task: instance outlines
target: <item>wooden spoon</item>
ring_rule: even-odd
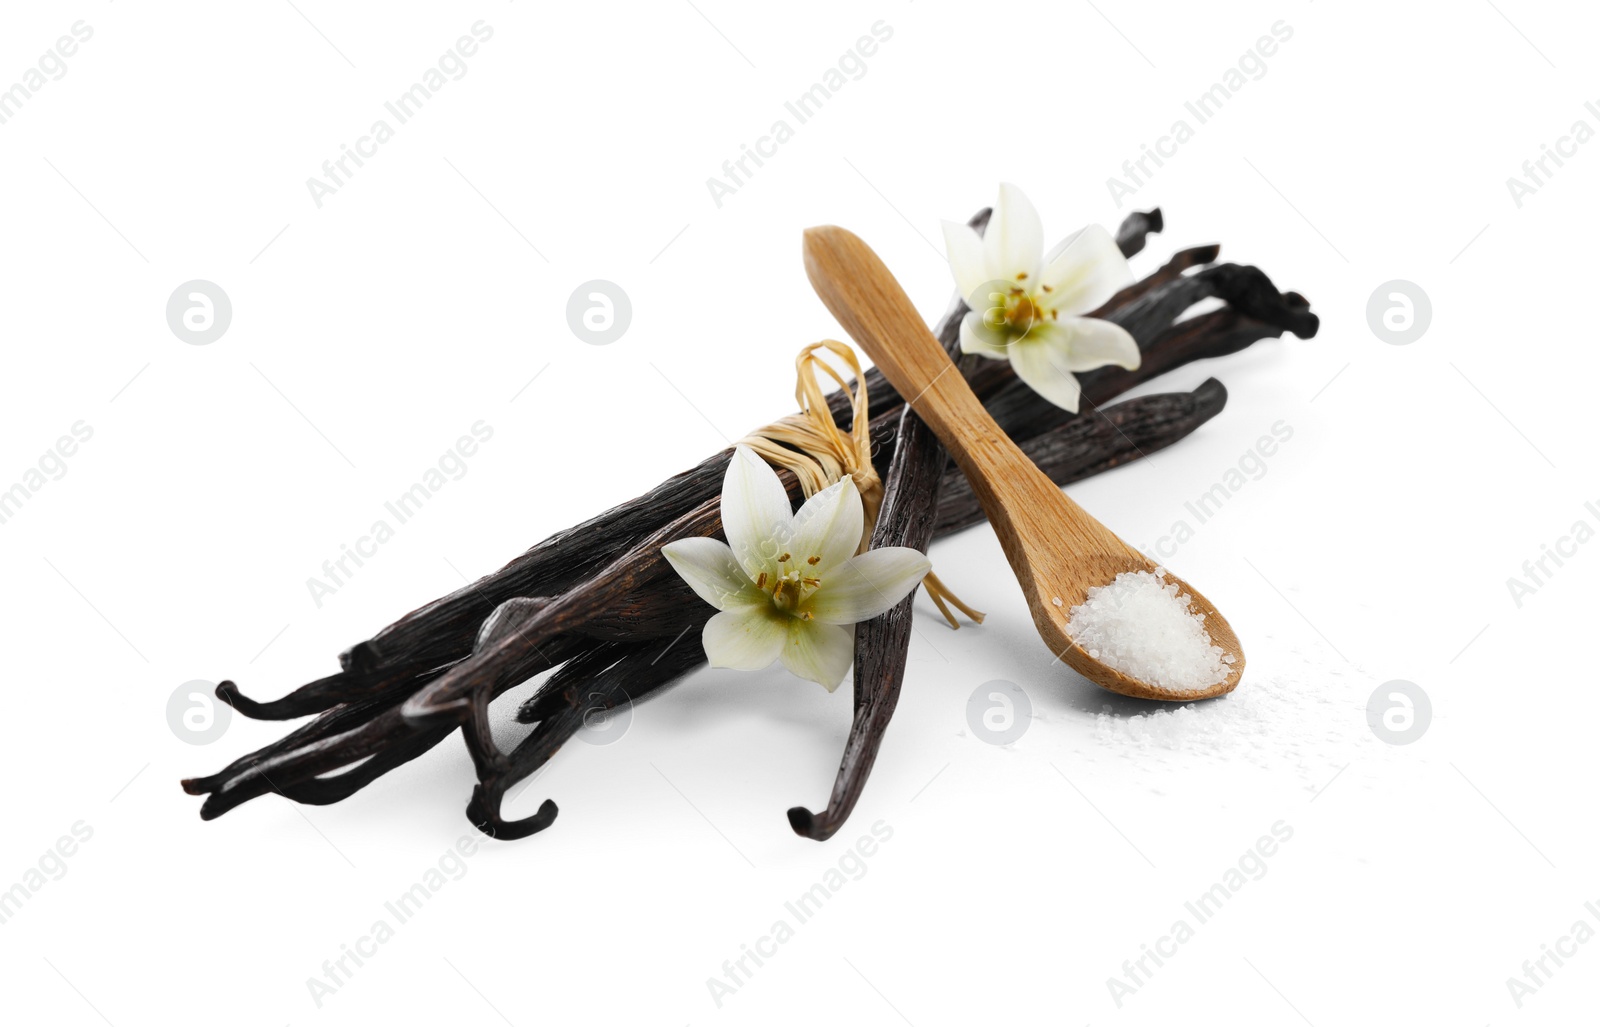
[[[1093,658],[1066,633],[1071,608],[1084,602],[1089,588],[1110,583],[1119,572],[1156,570],[1157,566],[1087,513],[1031,462],[987,413],[888,269],[863,241],[843,228],[823,225],[804,232],[805,271],[820,298],[922,420],[932,428],[965,474],[995,530],[1026,597],[1037,630],[1051,651],[1084,677],[1113,692],[1149,699],[1186,701],[1226,694],[1238,685],[1245,663],[1239,640],[1225,619],[1202,595],[1168,572],[1167,578],[1193,599],[1190,610],[1203,614],[1211,641],[1233,657],[1226,680],[1202,690],[1174,691],[1132,677]]]

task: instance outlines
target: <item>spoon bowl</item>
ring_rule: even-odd
[[[1224,694],[1236,688],[1246,663],[1239,640],[1227,621],[1205,597],[1168,571],[1165,579],[1193,598],[1189,611],[1201,614],[1212,643],[1232,658],[1225,679],[1204,689],[1180,691],[1139,680],[1092,657],[1066,633],[1072,608],[1085,602],[1089,588],[1109,584],[1119,573],[1162,570],[1076,504],[1027,457],[985,410],[888,269],[862,240],[843,228],[823,225],[804,232],[804,255],[807,274],[824,304],[945,446],[964,473],[993,527],[1022,588],[1039,636],[1059,659],[1102,688],[1128,696],[1169,701],[1190,701]]]

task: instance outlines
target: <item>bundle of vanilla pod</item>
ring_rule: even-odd
[[[536,771],[596,715],[665,689],[706,662],[699,631],[715,610],[697,599],[660,553],[664,543],[693,536],[721,537],[719,495],[731,448],[665,481],[646,494],[545,539],[492,574],[407,614],[340,656],[342,670],[266,702],[249,698],[229,680],[216,693],[246,717],[274,720],[313,718],[278,740],[208,776],[182,781],[188,793],[206,796],[200,814],[208,820],[269,791],[300,803],[336,803],[460,731],[478,778],[466,812],[475,826],[496,839],[520,838],[550,826],[558,808],[547,799],[532,816],[506,821],[500,811],[507,790]],[[1078,414],[1053,405],[1016,378],[1006,362],[958,356],[958,367],[1000,426],[1060,485],[1080,480],[1179,441],[1223,409],[1227,393],[1214,378],[1192,390],[1109,403],[1115,396],[1184,364],[1230,354],[1283,333],[1312,338],[1319,325],[1305,298],[1279,289],[1256,267],[1217,262],[1218,245],[1180,250],[1157,270],[1123,289],[1090,315],[1122,325],[1136,340],[1143,359],[1136,371],[1107,367],[1080,375],[1083,403]],[[874,465],[885,485],[871,545],[926,549],[932,540],[984,521],[977,500],[936,439],[875,370],[866,373]],[[822,841],[839,829],[860,796],[900,693],[909,642],[912,595],[857,629],[854,674],[854,719],[828,804],[820,813],[796,806],[787,813],[795,832]],[[490,734],[490,704],[499,695],[552,670],[517,713],[534,728],[508,753]],[[1130,214],[1117,232],[1117,245],[1130,258],[1163,226],[1160,210]],[[954,356],[965,304],[958,301],[933,330]],[[829,409],[843,428],[850,417],[849,395],[830,393]],[[792,501],[801,500],[800,483],[783,471]],[[1203,313],[1183,316],[1204,299],[1221,303]],[[969,222],[981,233],[990,215],[986,209]]]

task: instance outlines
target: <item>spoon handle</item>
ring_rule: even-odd
[[[830,311],[896,389],[959,459],[965,449],[1003,447],[1011,443],[973,394],[940,343],[927,328],[907,295],[871,248],[850,231],[834,226],[813,227],[804,233],[805,268],[812,285]]]
[[[918,415],[935,432],[961,468],[997,532],[1014,568],[1020,571],[1029,561],[1023,550],[1035,539],[1048,546],[1067,533],[1080,549],[1126,552],[1128,547],[1063,494],[999,426],[981,404],[892,274],[868,245],[850,231],[834,226],[821,226],[804,232],[805,270],[820,298]]]

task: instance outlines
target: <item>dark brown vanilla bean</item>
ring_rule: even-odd
[[[1143,250],[1148,234],[1158,234],[1164,229],[1164,220],[1159,207],[1146,212],[1132,212],[1124,220],[1117,231],[1116,242],[1123,255],[1130,258]]]
[[[914,590],[890,610],[856,626],[852,724],[827,807],[818,814],[798,805],[788,810],[788,820],[796,833],[820,841],[830,838],[849,817],[865,785],[898,700],[905,672],[912,625]],[[907,406],[902,413],[896,452],[885,481],[885,494],[870,544],[872,548],[904,546],[926,551],[933,536],[941,474],[949,457],[930,429]]]
[[[369,759],[350,770],[329,776],[318,776],[281,788],[284,797],[303,804],[326,805],[342,801],[384,774],[422,755],[447,737],[454,730],[453,725],[415,733],[381,750]]]
[[[200,810],[203,819],[213,819],[244,802],[275,791],[293,800],[301,786],[324,775],[334,775],[359,762],[377,757],[393,746],[418,746],[418,736],[433,732],[444,725],[417,726],[404,718],[398,705],[403,696],[377,698],[342,706],[324,715],[280,742],[241,760],[218,774],[182,782],[187,792],[208,795]],[[582,653],[588,646],[579,638],[551,640],[524,664],[532,673],[558,666]],[[426,744],[392,765],[398,765],[432,747]],[[439,739],[451,733],[445,729]],[[492,692],[485,701],[500,693]]]
[[[410,692],[389,699],[363,699],[326,712],[285,737],[209,776],[183,782],[192,795],[214,793],[201,810],[208,820],[249,799],[277,790],[289,799],[316,804],[339,801],[387,771],[421,755],[456,729],[455,721],[428,728],[394,729],[395,708]],[[1078,418],[1023,445],[1025,450],[1060,484],[1067,485],[1178,441],[1220,410],[1224,393],[1210,381],[1192,393],[1151,395],[1109,406],[1097,416]],[[519,712],[518,720],[540,723],[495,775],[497,784],[482,797],[475,820],[499,829],[490,803],[550,758],[577,728],[563,715],[581,707],[597,687],[582,674],[595,652],[618,643],[571,639],[550,656],[572,655]],[[697,599],[674,575],[641,597],[631,616],[642,618],[688,610],[696,620],[675,639],[656,639],[647,670],[639,671],[636,662],[618,663],[626,702],[641,698],[705,663],[698,632],[714,610]],[[985,519],[958,470],[944,470],[934,538],[946,536]],[[498,630],[510,633],[524,627],[546,600],[514,600]],[[273,764],[289,754],[317,753],[315,763]],[[370,754],[371,758],[343,774],[335,771]],[[799,486],[790,479],[792,500],[800,499]],[[266,764],[266,778],[252,769]],[[544,824],[554,820],[554,804]]]
[[[800,805],[786,811],[792,829],[798,834],[821,842],[830,838],[849,817],[861,795],[898,702],[907,666],[915,589],[889,610],[856,626],[854,645],[852,722],[827,806],[818,814]],[[941,477],[951,459],[936,435],[907,405],[903,407],[897,428],[894,455],[883,477],[884,497],[868,547],[904,546],[926,553],[933,537],[935,516],[941,499]],[[979,356],[960,357],[960,320],[951,316],[942,323],[938,341],[956,362],[960,373],[970,381],[981,364]],[[1142,246],[1143,232],[1134,232]],[[981,235],[987,225],[976,226]]]

